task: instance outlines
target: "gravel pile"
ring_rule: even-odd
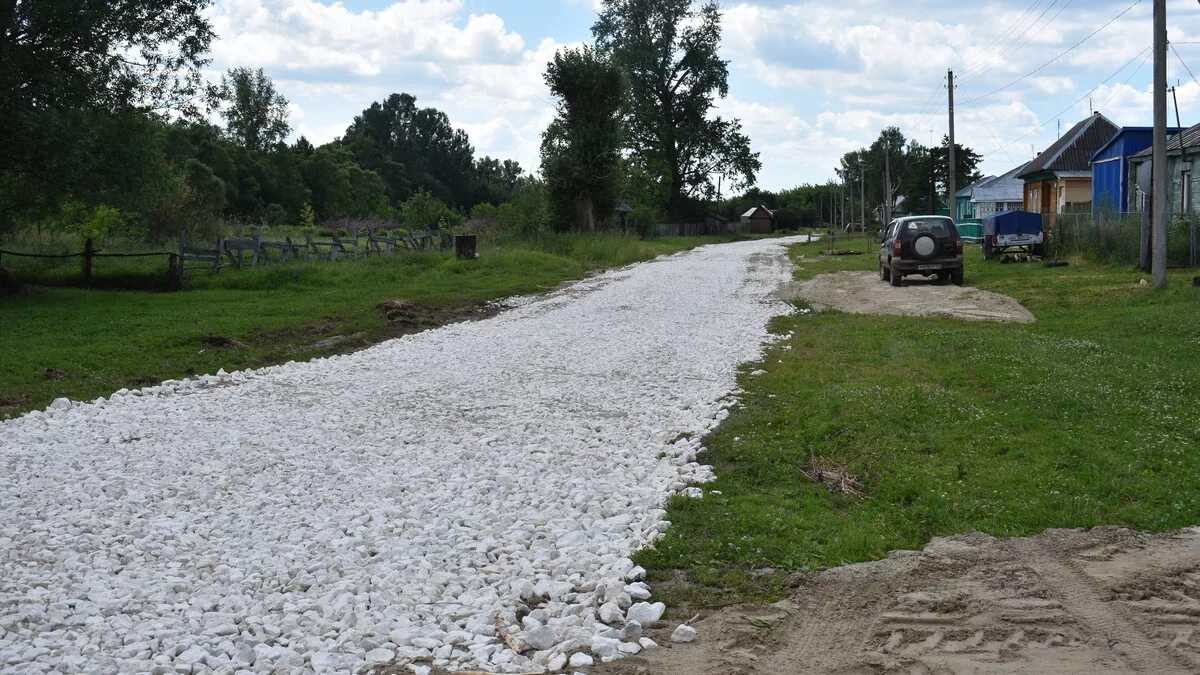
[[[628,555],[656,539],[668,525],[661,507],[668,496],[711,478],[710,469],[695,462],[700,436],[723,420],[731,403],[737,365],[759,356],[769,318],[790,309],[772,293],[790,274],[779,239],[713,246],[601,275],[483,321],[447,326],[340,357],[173,382],[88,403],[60,402],[0,426],[0,669],[17,672],[348,671],[374,664],[415,663],[519,673],[607,660],[655,646],[640,630],[663,614]]]

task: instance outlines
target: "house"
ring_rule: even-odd
[[[1121,213],[1126,211],[1130,202],[1129,160],[1132,156],[1152,146],[1153,127],[1123,127],[1112,138],[1094,154],[1090,160],[1093,175],[1092,184],[1092,206],[1093,214],[1104,213]],[[1178,133],[1180,129],[1176,127],[1168,130],[1170,134]]]
[[[954,217],[956,221],[969,220],[973,220],[977,218],[974,212],[972,196],[975,189],[985,183],[995,179],[995,176],[987,176],[957,191],[955,201],[955,212]]]
[[[1195,191],[1200,185],[1192,169],[1194,163],[1200,156],[1200,125],[1195,125],[1180,133],[1170,135],[1167,140],[1167,171],[1170,179],[1167,183],[1168,202],[1171,206],[1170,211],[1174,213],[1189,212],[1195,213],[1200,212],[1193,197]],[[1152,157],[1152,146],[1129,156],[1129,172],[1126,177],[1128,185],[1128,199],[1125,210],[1134,212],[1142,210],[1148,198],[1148,189],[1141,187],[1149,181],[1138,181],[1139,169],[1144,173],[1144,178],[1149,178],[1149,167]]]
[[[982,219],[993,214],[1006,211],[1023,209],[1024,182],[1016,177],[1024,170],[1026,165],[1021,165],[1002,175],[982,181],[973,188],[971,195],[972,212],[975,219]]]
[[[1017,178],[1024,182],[1024,210],[1043,214],[1044,224],[1048,227],[1055,226],[1057,214],[1090,210],[1092,195],[1092,177],[1090,160],[1120,129],[1100,113],[1096,112],[1078,123],[1025,166]]]
[[[773,230],[774,218],[773,212],[762,205],[759,205],[742,214],[740,221],[746,231],[757,233],[769,233]]]

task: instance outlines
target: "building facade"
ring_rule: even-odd
[[[1091,158],[1121,130],[1098,111],[1078,123],[1022,169],[1017,178],[1023,181],[1023,210],[1041,213],[1046,227],[1054,227],[1058,214],[1090,211],[1092,204],[1092,184]]]

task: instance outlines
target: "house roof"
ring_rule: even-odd
[[[766,212],[768,216],[773,218],[773,212],[769,209],[763,205],[759,205],[750,209],[741,216],[743,218],[749,218],[754,216],[756,212],[760,209]]]
[[[1187,149],[1200,146],[1200,123],[1184,130],[1182,133],[1184,148]],[[1179,140],[1180,134],[1173,134],[1168,137],[1167,142],[1168,154],[1179,154]],[[1130,156],[1130,160],[1137,160],[1150,158],[1152,156],[1153,148],[1152,146]]]
[[[1014,202],[1023,201],[1024,183],[1016,177],[1024,172],[1025,164],[1016,167],[1004,174],[986,181],[976,186],[972,192],[971,198],[972,202]]]
[[[1126,126],[1119,129],[1118,133],[1113,135],[1111,139],[1095,151],[1090,159],[1095,162],[1095,158],[1104,152],[1112,145],[1122,138],[1127,133],[1134,132],[1139,133],[1152,132],[1154,127],[1136,126]],[[1168,133],[1174,133],[1179,131],[1179,127],[1168,127]]]
[[[1017,177],[1022,178],[1041,172],[1078,171],[1089,171],[1091,157],[1119,131],[1118,127],[1100,113],[1096,112],[1078,123],[1029,163]]]
[[[986,176],[960,189],[956,193],[956,197],[970,197],[974,189],[996,178],[995,176]]]

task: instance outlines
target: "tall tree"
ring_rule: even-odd
[[[676,219],[685,216],[687,198],[699,193],[708,196],[715,192],[713,172],[721,171],[730,193],[753,185],[761,164],[738,120],[711,115],[715,100],[728,95],[728,66],[718,53],[721,36],[721,19],[717,3],[710,1],[693,10],[693,0],[606,0],[593,30],[600,52],[610,57],[625,71],[629,84],[624,116],[630,149],[643,165],[665,183],[669,194],[668,215]]]
[[[260,67],[256,70],[241,67],[230,69],[222,79],[221,93],[224,104],[223,113],[226,120],[226,132],[235,142],[251,150],[266,151],[282,141],[290,131],[288,105],[288,100],[277,92],[273,82]]]
[[[132,110],[148,111],[170,109],[194,112],[205,91],[199,70],[209,62],[204,56],[214,36],[204,12],[211,0],[111,0],[104,2],[8,2],[0,3],[0,183],[0,194],[19,181],[23,190],[69,191],[73,185],[86,185],[88,173],[76,159],[82,118],[98,112],[116,116]],[[0,217],[0,227],[9,220]]]
[[[415,97],[408,94],[393,94],[383,101],[374,103],[355,118],[342,141],[364,167],[374,171],[384,178],[390,197],[397,203],[406,200],[413,190],[424,189],[440,200],[464,209],[472,206],[476,183],[473,150],[466,132],[453,127],[445,113],[433,108],[417,108]]]
[[[597,222],[612,214],[616,206],[617,172],[619,161],[620,131],[618,117],[623,92],[621,72],[613,63],[591,48],[583,48],[558,52],[548,66],[545,80],[552,93],[559,98],[558,115],[545,132],[542,145],[542,173],[546,180],[555,222],[573,223],[576,229],[586,232],[595,232]]]

